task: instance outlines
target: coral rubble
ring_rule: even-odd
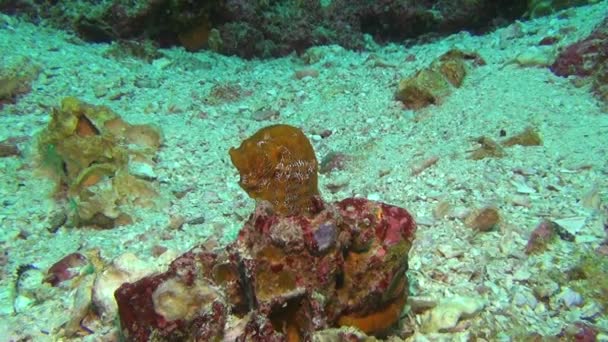
[[[483,136],[481,136],[477,138],[476,137],[475,142],[479,144],[479,147],[472,151],[468,157],[468,158],[474,160],[480,160],[486,158],[500,158],[505,156],[506,154],[503,148],[496,142],[490,138]]]
[[[206,340],[295,341],[311,340],[318,335],[358,336],[346,328],[335,330],[341,326],[356,327],[365,334],[384,335],[398,322],[408,294],[408,281],[405,273],[408,268],[408,253],[413,242],[416,225],[412,217],[405,209],[360,198],[348,198],[336,203],[323,202],[316,189],[316,160],[310,144],[302,132],[295,127],[280,125],[263,129],[247,140],[237,149],[231,149],[232,160],[241,173],[241,185],[257,202],[256,208],[239,233],[236,241],[221,249],[201,244],[174,260],[167,272],[146,277],[135,282],[124,284],[115,292],[123,335],[131,341],[160,340]],[[251,191],[268,182],[273,189],[285,192],[285,197],[279,202]],[[296,206],[301,210],[286,210],[283,199],[302,195],[311,206]],[[261,167],[254,184],[244,179],[255,166]],[[301,177],[283,177],[282,171],[298,173]]]
[[[41,71],[40,66],[34,63],[28,58],[21,58],[9,64],[4,61],[0,67],[0,110],[4,104],[11,103],[15,103],[18,97],[30,92],[31,88],[31,83],[37,78]]]
[[[131,222],[132,218],[128,207],[134,205],[142,207],[153,207],[157,205],[158,191],[151,181],[154,177],[152,168],[154,164],[153,159],[161,143],[161,133],[157,128],[149,125],[129,125],[107,107],[90,105],[71,97],[63,99],[61,107],[53,110],[49,124],[38,136],[38,146],[41,168],[58,181],[58,189],[65,189],[67,199],[71,206],[70,221],[75,226],[90,225],[106,228]]]
[[[539,133],[535,128],[531,127],[527,127],[525,130],[509,138],[502,142],[502,145],[509,147],[516,145],[525,146],[539,146],[543,144],[542,138]]]
[[[0,141],[0,158],[8,157],[13,156],[20,156],[21,152],[16,142],[12,141],[10,140],[12,139],[5,139],[7,140]]]
[[[479,65],[485,63],[479,55],[472,53],[466,53],[455,49],[447,52],[441,56],[428,67],[418,71],[412,76],[405,78],[400,81],[395,95],[396,99],[402,101],[407,108],[416,110],[434,104],[438,104],[452,92],[452,87],[459,88],[464,80],[467,72],[467,61],[472,60],[474,65]]]

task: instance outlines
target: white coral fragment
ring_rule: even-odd
[[[484,308],[486,304],[485,300],[479,298],[463,296],[455,296],[455,297],[444,299],[434,308],[425,314],[423,318],[422,331],[424,333],[444,332],[456,327],[460,320],[464,318],[472,317]]]

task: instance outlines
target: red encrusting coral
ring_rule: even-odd
[[[553,73],[561,77],[572,76],[582,77],[590,80],[592,90],[598,99],[606,104],[608,103],[608,18],[601,23],[595,29],[588,37],[573,44],[565,48],[559,55],[553,64],[550,68]]]
[[[568,46],[560,53],[555,61],[550,68],[553,73],[563,77],[572,75],[582,77],[589,76],[596,72],[602,63],[608,59],[608,19],[605,19],[588,37]]]

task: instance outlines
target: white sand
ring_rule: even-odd
[[[262,127],[278,122],[300,126],[311,138],[319,160],[332,150],[353,156],[346,169],[321,176],[320,187],[326,200],[336,200],[352,195],[365,196],[408,208],[421,223],[410,259],[411,296],[438,300],[458,295],[483,297],[488,305],[444,338],[456,340],[476,335],[491,340],[525,331],[554,336],[568,323],[579,321],[595,300],[585,297],[583,306],[570,308],[556,304],[557,293],[550,303],[521,304],[543,280],[537,277],[542,268],[568,269],[570,256],[575,250],[595,248],[605,238],[602,226],[608,200],[608,116],[586,86],[578,88],[567,79],[557,77],[544,67],[521,67],[511,62],[514,57],[535,45],[544,37],[565,32],[561,47],[586,36],[608,14],[608,2],[567,11],[568,18],[549,17],[513,25],[483,36],[456,34],[429,44],[406,48],[394,44],[358,54],[338,47],[317,48],[322,60],[308,67],[296,55],[269,61],[247,61],[206,52],[191,54],[179,49],[163,50],[167,57],[150,64],[134,59],[118,60],[103,56],[110,46],[85,44],[67,34],[21,22],[7,16],[0,16],[0,48],[4,65],[13,65],[26,57],[43,69],[31,92],[0,111],[0,141],[10,137],[35,135],[48,121],[50,109],[70,94],[92,104],[107,105],[131,123],[154,123],[162,127],[165,139],[156,169],[162,189],[192,189],[183,199],[173,198],[167,209],[148,213],[136,224],[108,230],[62,228],[55,234],[47,232],[49,214],[55,209],[49,182],[35,175],[32,158],[0,158],[0,245],[8,257],[0,272],[0,341],[31,337],[34,341],[57,340],[61,325],[69,319],[72,297],[67,289],[53,288],[38,281],[50,266],[68,253],[99,248],[106,262],[128,251],[145,261],[153,260],[152,246],[163,245],[178,255],[211,236],[227,244],[255,205],[238,186],[238,176],[228,157],[227,150]],[[393,96],[399,79],[425,66],[452,47],[478,52],[488,64],[470,70],[463,85],[440,104],[415,112],[404,110]],[[483,135],[499,140],[499,130],[504,129],[509,137],[529,126],[536,127],[542,134],[544,146],[508,148],[506,158],[476,161],[467,159],[468,152],[477,146],[471,139]],[[585,225],[569,227],[578,231],[576,242],[559,241],[543,254],[527,257],[523,252],[530,232],[544,217],[554,220],[578,216]],[[456,212],[492,205],[498,207],[503,218],[497,230],[477,235],[458,218],[433,218],[433,210],[444,201]],[[214,104],[204,100],[216,84],[238,85],[243,95],[237,101]],[[582,206],[580,199],[596,183],[603,202],[603,213]],[[26,272],[21,298],[15,302],[15,276],[18,265],[31,264],[40,269]],[[205,223],[169,230],[169,216],[205,217]],[[256,121],[251,115],[259,109],[279,110],[279,119]],[[420,331],[423,317],[409,313],[404,330]],[[294,72],[305,67],[315,68],[321,74],[316,78],[294,79]],[[436,155],[439,162],[413,177],[411,168]],[[94,330],[101,336],[112,328],[109,323]],[[326,185],[344,184],[335,194],[328,191]],[[604,315],[595,322],[608,330],[608,319]],[[376,58],[397,67],[373,66]],[[316,135],[328,128],[334,134],[323,139]],[[528,170],[528,176],[517,175],[516,169]],[[408,55],[415,55],[415,61],[405,61]],[[518,195],[517,186],[529,193]],[[25,145],[33,148],[33,139]]]

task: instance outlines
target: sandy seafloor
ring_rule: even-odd
[[[430,43],[407,47],[399,45],[377,46],[371,44],[367,52],[351,52],[336,46],[315,48],[320,60],[309,66],[297,55],[271,60],[249,61],[208,52],[189,53],[180,48],[163,50],[164,57],[149,63],[140,60],[104,57],[109,45],[84,43],[70,34],[21,22],[12,17],[0,16],[0,48],[4,65],[22,62],[25,57],[43,69],[32,85],[32,91],[0,110],[0,141],[12,137],[27,137],[23,143],[24,157],[0,158],[0,243],[3,253],[0,280],[0,341],[28,341],[71,340],[61,336],[62,326],[70,319],[73,298],[69,288],[54,288],[39,282],[48,268],[66,254],[98,248],[106,263],[128,251],[153,269],[208,238],[229,243],[255,205],[238,186],[238,175],[226,152],[260,128],[277,122],[300,126],[311,139],[319,160],[332,150],[351,156],[345,168],[320,176],[320,189],[326,200],[338,200],[348,196],[362,196],[405,207],[415,215],[420,226],[409,260],[412,299],[435,301],[453,298],[475,298],[484,307],[444,334],[423,331],[424,314],[405,313],[403,331],[413,332],[415,340],[518,339],[532,332],[551,337],[575,322],[593,319],[598,327],[608,328],[608,318],[598,311],[596,298],[583,298],[582,304],[562,299],[572,293],[562,287],[546,302],[534,300],[533,289],[542,285],[547,268],[562,272],[572,266],[570,256],[583,249],[594,250],[605,238],[606,203],[608,198],[608,115],[586,86],[578,87],[570,80],[553,75],[546,67],[524,67],[512,62],[516,56],[536,45],[544,36],[563,35],[559,48],[586,36],[608,13],[607,1],[557,15],[510,25],[479,37],[461,32]],[[165,138],[155,170],[159,186],[165,190],[190,189],[183,198],[173,197],[165,209],[144,212],[137,223],[108,230],[63,227],[53,234],[47,230],[50,216],[58,209],[52,197],[52,184],[35,173],[32,137],[47,124],[50,110],[68,95],[96,105],[107,105],[130,123],[153,123],[161,127]],[[454,47],[479,53],[488,64],[470,69],[463,85],[439,104],[415,112],[406,110],[393,96],[399,80],[426,66],[443,53]],[[482,135],[498,140],[501,129],[511,136],[531,125],[539,130],[545,143],[539,147],[508,147],[505,158],[473,160],[466,158],[476,145],[473,139]],[[530,233],[542,219],[560,220],[566,229],[577,236],[574,242],[558,240],[545,253],[529,256],[523,253]],[[496,230],[477,234],[460,219],[466,211],[486,206],[498,207],[502,218]],[[240,90],[235,101],[208,101],[213,86],[226,85]],[[95,326],[95,334],[74,340],[111,340],[112,322]],[[26,263],[37,267],[26,275],[18,297],[14,290],[17,267]],[[170,229],[169,220],[177,215],[189,219],[204,216],[204,223]],[[433,156],[438,162],[415,176],[411,170]],[[319,77],[294,78],[295,71],[314,67]],[[261,110],[278,110],[279,116],[263,119],[254,115]],[[169,249],[159,257],[153,252],[159,245]],[[603,199],[598,209],[583,205],[596,202]],[[320,135],[326,130],[333,132],[328,138]]]

